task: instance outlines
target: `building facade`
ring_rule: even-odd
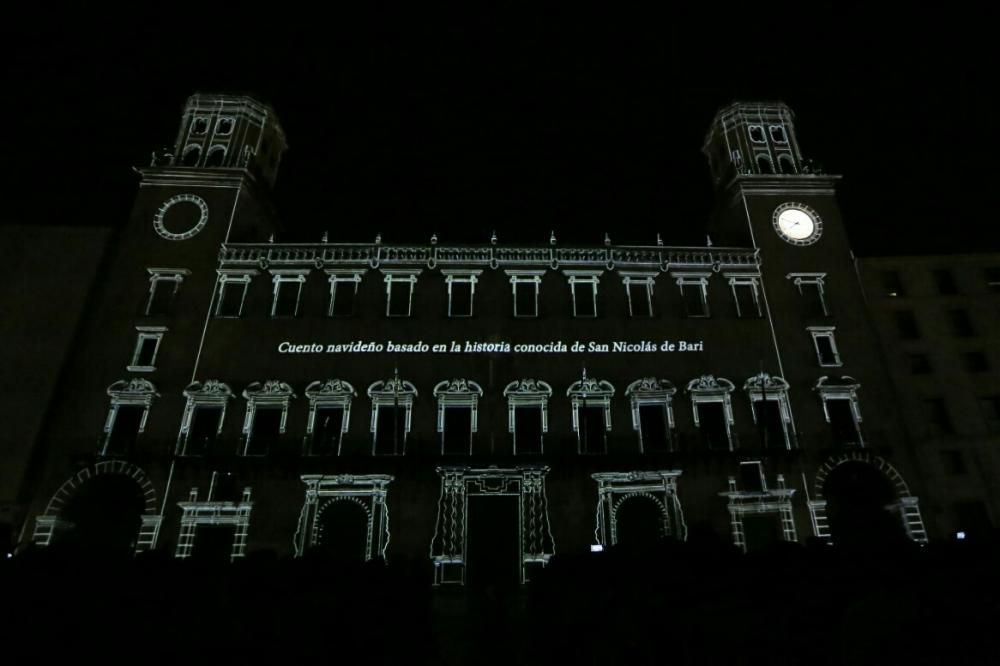
[[[142,550],[165,547],[178,557],[241,557],[258,548],[297,555],[320,551],[338,557],[424,560],[440,585],[490,579],[527,580],[557,552],[578,552],[713,529],[745,550],[812,537],[840,541],[897,536],[925,542],[919,469],[868,312],[836,201],[837,176],[821,173],[801,154],[790,109],[781,103],[735,104],[718,112],[703,143],[718,197],[705,247],[671,247],[669,224],[646,246],[578,245],[553,236],[536,244],[513,244],[485,234],[483,244],[395,244],[387,235],[359,245],[338,242],[335,228],[314,243],[277,243],[281,228],[269,198],[286,143],[274,110],[246,96],[196,95],[187,101],[174,147],[143,168],[131,219],[117,239],[44,431],[28,477],[29,541]]]

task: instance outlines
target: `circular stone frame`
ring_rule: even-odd
[[[208,221],[209,213],[208,205],[202,198],[192,194],[178,194],[165,201],[157,211],[154,217],[154,228],[159,235],[165,239],[177,241],[186,240],[193,237],[202,230]],[[179,203],[189,202],[198,207],[200,214],[198,221],[190,228],[183,232],[177,233],[169,231],[164,224],[164,218],[168,210]]]
[[[797,202],[787,202],[778,206],[774,211],[772,217],[772,224],[775,231],[782,240],[792,245],[799,246],[807,246],[815,243],[821,238],[823,227],[823,221],[816,210],[804,204]],[[814,229],[811,235],[803,239],[793,239],[788,237],[781,229],[779,225],[779,217],[785,210],[800,210],[813,220],[814,225]]]

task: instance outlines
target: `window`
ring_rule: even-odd
[[[219,454],[217,448],[218,440],[222,430],[227,404],[234,396],[228,384],[215,380],[208,380],[204,382],[194,382],[186,387],[183,394],[187,400],[180,430],[177,447],[177,455],[190,456],[209,456]]]
[[[219,492],[211,493],[218,478],[214,475],[208,499],[199,500],[198,488],[192,488],[187,501],[177,503],[182,510],[181,523],[175,557],[182,559],[191,558],[216,562],[226,562],[244,557],[250,517],[253,505],[251,501],[251,488],[245,487],[237,499],[223,499]]]
[[[750,399],[753,417],[757,430],[758,442],[763,450],[779,450],[792,449],[794,440],[791,415],[788,395],[789,385],[783,378],[770,375],[764,371],[746,380],[743,389]]]
[[[773,142],[779,144],[784,144],[788,142],[784,127],[771,125],[769,128],[770,135]]]
[[[912,311],[904,310],[899,310],[894,313],[895,322],[898,334],[901,339],[908,340],[918,339],[920,334],[916,319]]]
[[[108,388],[107,392],[111,399],[111,406],[105,422],[100,454],[104,456],[129,456],[134,450],[138,437],[144,430],[153,398],[159,395],[152,383],[144,379],[118,380]]]
[[[538,317],[539,313],[538,302],[541,278],[545,271],[515,270],[504,271],[509,277],[512,288],[513,300],[513,311],[515,317]]]
[[[269,380],[263,383],[254,382],[242,393],[247,402],[247,409],[243,429],[242,456],[261,456],[277,450],[280,438],[285,432],[289,402],[295,395],[290,386],[286,383],[274,380]]]
[[[327,310],[327,317],[349,317],[355,315],[357,310],[357,296],[362,274],[361,272],[351,271],[341,271],[327,270],[330,287],[329,302]]]
[[[709,317],[709,310],[707,296],[708,273],[697,273],[685,274],[673,273],[683,300],[684,314],[688,317]]]
[[[898,271],[890,270],[883,270],[880,274],[882,284],[885,295],[889,297],[905,297],[907,293]]]
[[[993,293],[1000,293],[1000,267],[992,267],[984,269],[984,273],[988,290]]]
[[[413,384],[395,376],[388,380],[376,382],[369,386],[367,393],[372,402],[372,413],[370,427],[372,438],[372,455],[404,455],[407,436],[411,429],[413,402],[418,393]]]
[[[356,394],[354,387],[347,382],[339,379],[312,382],[304,391],[309,401],[309,412],[305,440],[305,450],[307,454],[317,456],[338,455],[342,454],[342,443],[343,435],[348,432],[351,403]]]
[[[147,372],[155,370],[155,359],[164,334],[168,330],[164,327],[138,326],[136,343],[130,363],[126,369],[133,372]]]
[[[182,165],[189,167],[196,166],[200,158],[201,152],[200,146],[194,145],[194,146],[186,146],[182,154]]]
[[[750,139],[752,143],[765,143],[765,137],[763,127],[759,125],[749,125],[748,128]]]
[[[147,270],[150,275],[150,288],[144,312],[146,316],[161,316],[169,314],[174,300],[181,284],[186,276],[190,275],[190,271],[183,269],[149,268]]]
[[[613,386],[607,381],[588,378],[585,370],[582,378],[570,385],[567,394],[571,401],[573,431],[578,435],[578,453],[586,455],[607,453],[607,434],[611,429],[611,421],[610,402],[615,390]]]
[[[211,147],[208,152],[205,162],[205,167],[219,167],[223,165],[226,153],[226,149],[222,146],[215,145]]]
[[[835,327],[808,327],[807,329],[812,337],[820,367],[836,367],[842,364],[837,348],[834,336]]]
[[[947,434],[954,434],[954,428],[944,398],[928,398],[924,400],[924,413],[926,417],[928,427],[931,433],[936,435]]]
[[[386,317],[410,317],[412,313],[413,290],[421,269],[392,269],[390,270],[383,270],[386,287]]]
[[[474,312],[474,304],[475,286],[482,271],[453,271],[443,270],[448,292],[448,317],[472,317]]]
[[[673,451],[673,433],[675,425],[671,399],[676,392],[674,385],[666,379],[658,379],[654,377],[646,377],[631,383],[624,394],[630,399],[633,430],[639,434],[639,453],[653,453]]]
[[[826,298],[825,273],[790,273],[785,277],[792,280],[803,300],[805,315],[810,318],[827,317],[831,315]]]
[[[971,351],[962,353],[964,367],[967,372],[976,373],[989,372],[990,366],[987,357],[983,351]]]
[[[942,466],[947,475],[956,476],[965,474],[967,470],[961,450],[940,450]]]
[[[759,173],[769,175],[774,173],[773,165],[769,157],[762,154],[756,155],[756,161]]]
[[[690,395],[695,425],[698,429],[702,445],[709,450],[731,450],[736,447],[732,430],[734,422],[731,403],[731,396],[734,386],[729,380],[708,375],[704,375],[689,382],[685,391]]]
[[[933,278],[939,294],[944,295],[956,295],[958,291],[952,272],[947,269],[936,269],[932,271]]]
[[[860,386],[852,377],[846,376],[837,378],[824,376],[820,378],[814,388],[822,402],[826,422],[830,425],[834,445],[838,447],[860,447],[864,445],[861,429],[862,420],[857,397],[857,391]]]
[[[912,374],[930,374],[932,371],[931,363],[928,355],[923,353],[908,354],[909,367]]]
[[[218,118],[216,129],[216,133],[222,135],[227,135],[232,133],[234,126],[234,122],[233,118],[227,117]]]
[[[258,274],[254,271],[220,270],[217,296],[215,307],[215,316],[222,318],[239,318],[242,314],[248,288],[253,275]]]
[[[978,401],[987,427],[990,432],[996,432],[1000,431],[1000,395],[987,396],[980,397]]]
[[[193,123],[193,132],[196,134],[203,134],[207,133],[209,126],[209,119],[206,117],[196,117]]]
[[[790,155],[784,154],[779,156],[778,161],[780,173],[785,174],[793,174],[796,172],[793,159]]]
[[[961,309],[952,309],[947,311],[947,317],[953,333],[957,337],[972,337],[974,334],[972,323],[966,311]]]
[[[580,318],[593,318],[597,316],[597,294],[600,271],[566,271],[570,286],[573,306],[573,316]]]
[[[648,273],[635,273],[622,271],[621,275],[625,287],[630,317],[647,318],[654,316],[653,300],[654,280],[654,274]]]
[[[449,381],[442,381],[435,386],[433,393],[438,402],[437,417],[437,432],[441,434],[441,455],[471,455],[473,437],[478,428],[478,401],[482,394],[482,389],[476,382],[464,379],[454,379]]]
[[[762,316],[759,288],[759,276],[753,276],[729,274],[725,274],[732,292],[738,318],[758,318]]]
[[[745,461],[740,463],[739,467],[741,486],[742,492],[761,493],[767,493],[767,486],[762,463],[759,461]]]
[[[271,312],[271,318],[290,318],[298,316],[302,289],[309,271],[305,270],[272,270],[273,296]]]
[[[548,420],[547,405],[552,393],[552,387],[544,381],[529,379],[522,379],[510,383],[505,388],[503,394],[508,404],[508,432],[513,436],[513,449],[515,455],[526,454],[543,454],[543,438],[548,429]]]

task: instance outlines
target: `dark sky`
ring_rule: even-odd
[[[146,165],[153,149],[173,143],[183,99],[194,91],[250,92],[273,104],[282,120],[291,146],[278,179],[276,201],[293,239],[316,239],[327,228],[333,240],[369,240],[380,230],[388,240],[424,240],[436,231],[444,240],[485,241],[494,228],[502,240],[546,239],[551,228],[566,241],[599,242],[607,230],[615,242],[652,243],[658,231],[668,244],[701,243],[712,192],[700,143],[716,109],[730,101],[782,99],[795,110],[802,152],[844,177],[840,199],[853,244],[860,254],[1000,249],[990,238],[998,216],[989,204],[998,174],[997,47],[990,18],[914,11],[885,16],[839,11],[818,2],[808,15],[764,4],[738,15],[713,5],[699,15],[514,14],[482,16],[269,17],[217,24],[192,19],[136,21],[136,26],[101,30],[31,21],[4,27],[7,132],[4,223],[117,225],[126,221],[137,181],[132,165]]]

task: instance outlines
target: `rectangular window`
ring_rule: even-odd
[[[883,270],[880,275],[883,288],[885,295],[889,297],[905,297],[907,293],[898,271],[890,270]]]
[[[924,400],[925,413],[928,427],[933,434],[954,434],[954,428],[944,398],[929,398]]]
[[[583,318],[593,318],[597,316],[597,277],[593,278],[571,278],[570,286],[572,291],[573,309],[574,317]]]
[[[103,454],[107,456],[127,456],[133,453],[138,437],[146,409],[144,405],[118,404],[113,407],[113,419]]]
[[[230,472],[213,472],[212,480],[209,490],[208,501],[219,502],[237,502],[241,501],[243,492],[238,483],[236,475]]]
[[[638,406],[639,418],[639,429],[643,453],[655,453],[669,451],[671,447],[669,422],[668,417],[667,404],[642,404]]]
[[[376,417],[376,430],[373,436],[373,455],[404,455],[405,449],[407,411],[408,407],[404,405],[383,404],[373,407],[377,410]]]
[[[992,267],[984,269],[984,275],[988,290],[993,293],[1000,293],[1000,267]]]
[[[216,453],[215,449],[223,413],[222,407],[205,405],[195,405],[183,455],[194,456],[212,455]]]
[[[580,454],[603,454],[607,452],[607,432],[605,419],[606,415],[604,406],[579,405],[577,409],[579,450]]]
[[[473,421],[472,414],[472,408],[467,406],[446,406],[444,410],[444,421],[441,435],[442,445],[442,455],[471,455]]]
[[[339,452],[344,423],[345,410],[338,406],[316,406],[313,429],[309,452],[310,455],[321,456],[337,455]]]
[[[861,446],[861,439],[858,427],[849,398],[829,398],[824,401],[835,444],[840,447]]]
[[[219,282],[219,287],[214,316],[222,318],[238,318],[242,315],[242,311],[251,277],[250,275],[243,275],[221,274]]]
[[[654,313],[653,304],[653,295],[654,281],[652,277],[625,277],[625,286],[629,309],[629,313],[631,317],[640,318],[648,318],[652,317]]]
[[[303,285],[306,279],[304,274],[288,274],[282,273],[273,275],[273,298],[271,312],[271,316],[275,318],[292,318],[298,316]]]
[[[965,474],[967,470],[961,450],[954,449],[952,450],[944,450],[940,451],[941,456],[942,466],[946,474],[953,476],[961,475]]]
[[[471,317],[474,313],[474,302],[475,288],[478,278],[478,274],[450,274],[446,272],[445,276],[448,292],[448,317]]]
[[[528,406],[514,406],[514,449],[516,454],[540,454],[543,450],[543,406]]]
[[[356,314],[356,306],[358,287],[360,283],[360,275],[335,275],[331,274],[329,278],[330,286],[330,292],[327,316],[332,317],[349,317]]]
[[[953,274],[949,269],[937,269],[932,271],[933,278],[939,294],[944,295],[956,295],[958,291]]]
[[[410,317],[412,312],[413,289],[417,278],[412,275],[403,276],[395,275],[386,275],[387,294],[386,317]]]
[[[920,334],[917,322],[913,312],[908,310],[899,310],[894,313],[895,322],[898,334],[900,339],[909,340],[914,340],[919,338]]]
[[[974,331],[971,320],[965,310],[959,309],[947,310],[947,317],[953,333],[957,337],[970,337],[974,336]]]
[[[758,318],[762,316],[762,311],[760,303],[759,287],[757,277],[730,277],[729,282],[734,299],[737,314],[738,318]]]
[[[740,479],[743,492],[760,493],[766,492],[766,483],[763,471],[763,465],[758,461],[747,461],[740,463]]]
[[[710,316],[707,295],[707,286],[708,276],[676,276],[677,283],[680,290],[683,302],[685,317],[706,317]]]
[[[809,327],[808,329],[812,337],[816,351],[819,364],[822,367],[837,367],[842,365],[835,341],[833,327]]]
[[[257,405],[254,411],[253,421],[245,447],[245,455],[250,456],[266,455],[270,451],[277,450],[280,436],[284,410],[283,406]]]
[[[229,525],[198,524],[195,528],[195,533],[191,553],[191,558],[200,562],[222,564],[230,562],[232,558],[234,541],[236,537],[236,525]]]
[[[980,397],[978,401],[987,427],[990,432],[1000,432],[1000,396],[994,395],[988,396]]]
[[[730,450],[731,448],[726,412],[722,401],[698,401],[696,405],[698,416],[698,427],[701,440],[704,447],[710,450]]]
[[[514,317],[538,317],[538,289],[540,280],[537,279],[527,280],[516,279],[512,281],[514,294]]]
[[[766,400],[753,400],[752,406],[758,431],[758,439],[762,447],[767,450],[781,450],[789,448],[784,421],[781,411],[781,404],[778,400],[768,399]]]
[[[143,314],[150,316],[164,316],[170,314],[175,297],[183,280],[191,272],[186,269],[171,269],[149,268],[150,280],[150,286],[149,293]]]
[[[928,355],[923,353],[908,354],[909,365],[911,373],[916,375],[929,374],[932,372],[932,366]]]
[[[135,372],[147,372],[155,370],[155,361],[159,347],[166,329],[162,327],[137,327],[137,339],[130,364],[127,366],[127,370]]]
[[[830,310],[827,300],[825,277],[825,273],[790,273],[786,277],[792,280],[798,291],[803,301],[805,315],[809,318],[830,317]]]

